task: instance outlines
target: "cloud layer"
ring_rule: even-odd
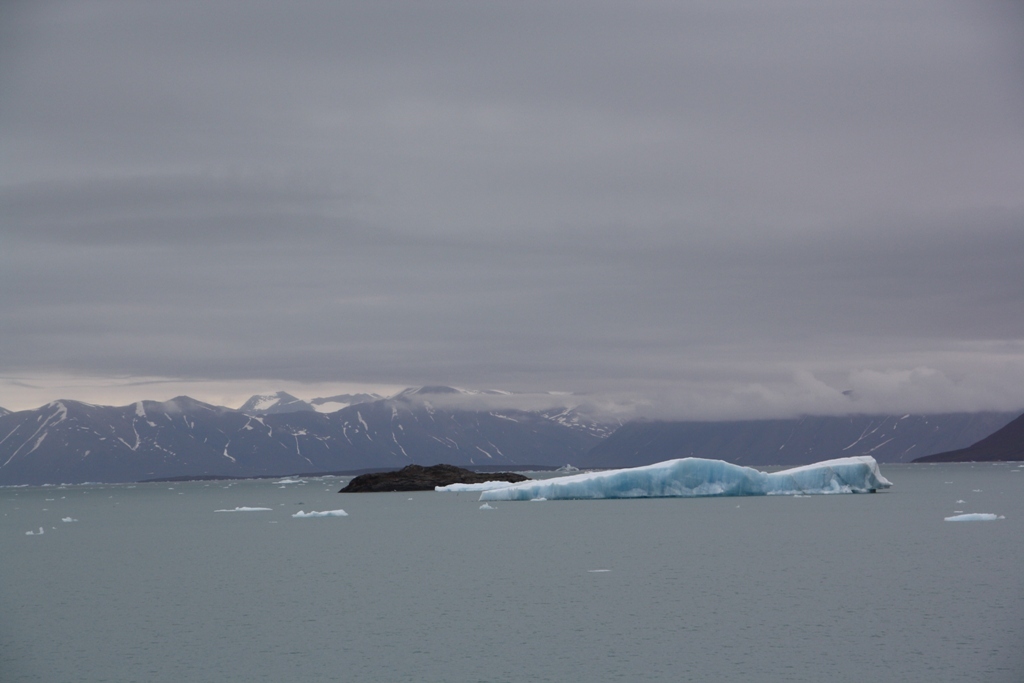
[[[0,145],[0,290],[2,405],[19,401],[14,382],[40,377],[150,377],[221,383],[452,384],[536,392],[556,389],[610,397],[630,396],[668,416],[751,416],[814,410],[1024,408],[1024,119],[1022,15],[1013,5],[918,2],[621,3],[565,2],[538,3],[187,3],[32,3],[4,9],[0,29]]]

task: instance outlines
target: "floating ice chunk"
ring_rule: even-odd
[[[336,509],[338,510],[322,511],[312,511],[308,512],[300,511],[292,515],[293,518],[314,518],[337,517],[341,517],[348,516],[348,513],[342,509]]]
[[[531,502],[543,502],[547,501],[547,498],[541,497],[537,497],[539,498],[533,498],[532,497]]]
[[[29,531],[25,532],[25,535],[30,536],[39,535],[43,535],[44,533],[44,528],[40,527],[38,531],[39,532]]]
[[[444,486],[437,486],[433,489],[438,492],[477,492],[510,486],[512,484],[507,481],[488,481],[486,482],[470,484],[456,483]]]
[[[78,522],[78,520],[74,518],[70,517],[63,517],[61,521],[66,523],[77,522]]]
[[[587,570],[589,574],[590,573],[607,573],[611,571],[610,569],[590,569],[592,570]]]
[[[537,481],[533,480],[482,492],[479,500],[530,500],[534,498],[561,499],[730,496],[816,494],[872,492],[890,487],[891,483],[882,476],[872,456],[857,456],[826,461],[773,473],[767,473],[717,460],[683,458],[641,467],[586,473]]]
[[[967,501],[961,499],[957,499],[959,500],[955,501],[955,504],[963,504]]]
[[[1005,516],[988,513],[967,513],[944,518],[945,521],[955,522],[964,521],[992,521],[1001,519],[1005,519]]]
[[[267,511],[271,511],[273,508],[261,507],[237,507],[233,509],[225,509],[215,510],[215,512],[244,512]]]
[[[274,483],[278,484],[303,484],[307,483],[304,480],[298,479],[284,478]]]
[[[484,510],[491,510],[496,509],[487,503],[483,503],[479,508],[479,509]]]

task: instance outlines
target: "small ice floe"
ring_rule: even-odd
[[[496,509],[487,503],[483,503],[479,508],[479,509],[484,510],[491,510]]]
[[[278,484],[305,484],[306,482],[300,479],[285,478],[274,483]]]
[[[319,511],[311,511],[309,512],[299,511],[291,516],[294,518],[315,518],[338,517],[344,517],[349,515],[344,509],[337,509],[339,510]]]
[[[25,532],[25,535],[30,536],[39,535],[43,535],[44,533],[44,528],[40,526],[38,532],[33,531],[29,531]]]
[[[967,513],[944,518],[945,521],[955,522],[962,521],[991,521],[1005,519],[1005,516],[988,513]]]
[[[271,511],[273,508],[261,507],[246,507],[237,507],[233,509],[223,509],[215,510],[215,512],[244,512],[267,511]]]
[[[957,504],[963,504],[967,501],[960,499],[954,502]]]
[[[547,501],[547,498],[543,497],[536,497],[538,498],[534,498],[530,499],[530,502],[543,502]]]
[[[74,518],[70,517],[63,517],[61,521],[65,523],[79,522],[78,521],[78,520]]]
[[[589,574],[590,573],[607,573],[611,571],[610,569],[590,569],[592,570],[587,570]]]

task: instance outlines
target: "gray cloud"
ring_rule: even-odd
[[[1024,286],[1018,270],[1024,251],[1024,94],[1020,93],[1022,17],[1011,4],[891,3],[534,3],[186,3],[131,5],[87,2],[8,7],[0,24],[0,142],[0,310],[4,376],[30,377],[34,373],[203,380],[462,385],[532,391],[560,389],[639,401],[658,414],[739,416],[900,406],[1021,408],[1024,394],[1009,381],[1024,379]]]

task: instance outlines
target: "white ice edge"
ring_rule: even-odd
[[[488,481],[483,483],[467,484],[456,483],[444,486],[437,486],[433,489],[437,492],[477,492],[506,487],[512,485],[509,481]]]
[[[237,507],[233,509],[223,509],[215,510],[215,512],[244,512],[267,511],[272,511],[272,508],[262,507]]]
[[[741,496],[853,493],[873,492],[890,487],[891,483],[881,475],[876,461],[870,456],[856,456],[825,461],[773,473],[768,473],[718,460],[695,458],[677,459],[640,467],[599,472],[589,472],[544,480],[529,481],[483,491],[480,496],[480,501],[549,499],[581,499],[671,497]]]

